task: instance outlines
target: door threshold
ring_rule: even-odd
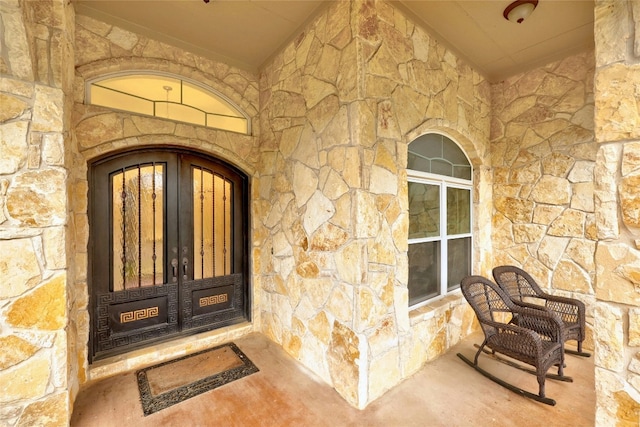
[[[206,349],[225,342],[231,341],[254,331],[253,324],[246,322],[192,335],[138,349],[133,351],[99,360],[89,366],[87,381],[83,386],[89,383],[120,374],[126,373],[165,361],[170,360]]]

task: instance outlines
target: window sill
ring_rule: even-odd
[[[461,304],[464,300],[461,291],[458,289],[442,297],[428,301],[426,304],[413,308],[409,308],[409,315],[410,325],[413,326],[426,320],[442,315],[453,307]]]

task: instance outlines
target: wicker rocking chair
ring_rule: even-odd
[[[564,356],[563,345],[564,332],[562,322],[556,314],[550,311],[518,306],[493,282],[481,276],[468,276],[461,281],[461,289],[464,296],[474,310],[485,337],[476,354],[473,362],[460,353],[456,354],[469,365],[486,377],[508,389],[528,398],[550,405],[555,405],[556,401],[545,396],[545,379],[549,378],[572,382],[571,378],[563,375]],[[484,352],[490,354],[502,361],[536,375],[539,387],[538,395],[515,386],[491,374],[478,366],[479,355]],[[496,352],[536,368],[531,369],[498,356]],[[558,375],[546,374],[552,366],[558,366]],[[508,315],[520,317],[517,325],[509,322]]]
[[[576,299],[552,295],[544,292],[531,276],[520,268],[513,266],[500,266],[493,269],[494,279],[503,291],[508,294],[512,301],[521,306],[532,306],[526,303],[543,303],[546,308],[558,314],[564,324],[565,340],[577,340],[577,350],[564,349],[568,353],[589,358],[590,353],[582,351],[582,344],[585,338],[585,307],[584,303]]]

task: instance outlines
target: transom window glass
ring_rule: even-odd
[[[460,280],[471,272],[472,237],[471,232],[471,210],[472,168],[465,154],[455,142],[445,136],[438,134],[427,134],[416,139],[409,145],[408,158],[409,232],[408,240],[409,276],[409,304],[415,306],[459,288]]]
[[[111,75],[89,82],[87,90],[88,103],[139,114],[159,117],[214,128],[247,134],[250,134],[250,123],[245,114],[229,100],[222,95],[202,85],[173,75],[136,73],[138,74],[121,74]]]

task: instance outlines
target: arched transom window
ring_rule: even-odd
[[[420,136],[409,145],[408,154],[409,234],[408,238],[409,278],[408,288],[410,306],[417,306],[459,288],[460,280],[471,272],[472,237],[471,230],[471,213],[472,167],[465,154],[456,143],[444,135],[432,133]]]
[[[144,72],[128,72],[108,75],[89,81],[87,85],[87,103],[135,113],[171,119],[177,121],[246,134],[250,134],[250,122],[246,114],[223,95],[199,83],[175,75]]]

